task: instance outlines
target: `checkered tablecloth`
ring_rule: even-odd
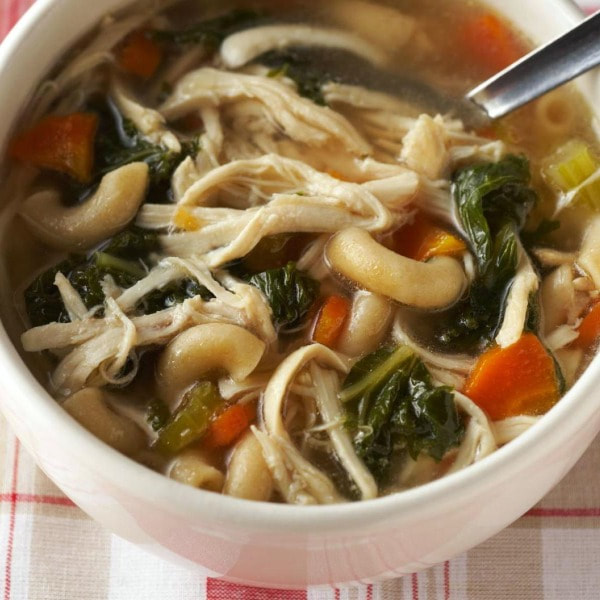
[[[350,588],[312,588],[305,591],[284,591],[244,587],[202,577],[154,557],[106,531],[82,512],[52,484],[36,466],[0,416],[0,600],[362,600],[518,600],[592,600],[600,597],[600,436],[573,470],[542,502],[514,524],[472,551],[429,570],[384,583]],[[33,0],[0,0],[0,36],[1,40]],[[599,0],[580,0],[588,13],[599,5]]]

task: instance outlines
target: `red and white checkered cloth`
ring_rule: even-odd
[[[429,570],[386,583],[349,588],[310,588],[305,591],[286,591],[244,587],[202,577],[154,557],[106,531],[77,508],[38,469],[0,416],[0,600],[411,600],[597,600],[600,596],[600,437],[596,441],[569,475],[536,507],[510,527],[470,552]],[[1,40],[33,0],[0,0],[0,36]],[[579,0],[588,13],[599,6],[599,0]]]

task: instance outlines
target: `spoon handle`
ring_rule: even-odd
[[[501,72],[484,82],[468,93],[467,97],[485,111],[490,118],[495,119],[505,115],[600,64],[600,11],[585,20],[564,35],[535,50]]]

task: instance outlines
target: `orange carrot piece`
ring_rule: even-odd
[[[574,343],[577,346],[587,350],[597,343],[600,338],[600,302],[596,302],[588,313],[583,319],[578,329],[579,336]]]
[[[332,295],[326,299],[318,314],[312,336],[313,341],[327,346],[333,348],[335,345],[350,311],[350,302],[345,298],[340,296]]]
[[[452,256],[461,253],[467,248],[464,241],[438,226],[421,213],[418,213],[411,225],[406,225],[394,233],[392,241],[392,249],[399,254],[420,261],[427,260],[433,256],[444,255]]]
[[[484,14],[469,20],[465,23],[461,31],[462,35],[462,44],[465,52],[469,58],[492,72],[500,71],[520,58],[524,53],[524,48],[508,25],[495,15],[491,14]]]
[[[211,423],[203,440],[203,445],[208,448],[216,448],[229,446],[235,442],[249,427],[256,417],[256,408],[254,403],[245,403],[243,404],[235,404],[227,408],[216,417]]]
[[[98,124],[98,116],[90,113],[73,113],[65,116],[48,116],[42,119],[30,129],[25,131],[14,138],[9,146],[9,154],[12,158],[41,167],[65,173],[82,182],[90,181],[94,158],[94,141]]]
[[[122,70],[126,72],[137,76],[143,79],[148,79],[155,73],[162,59],[163,53],[162,47],[151,39],[149,39],[144,31],[136,31],[128,36],[119,50],[117,54],[117,63]]]
[[[559,398],[559,385],[553,360],[539,340],[533,333],[526,333],[514,344],[505,348],[495,347],[482,354],[479,358],[465,385],[464,393],[469,397],[481,408],[486,411],[493,421],[523,414],[532,415],[542,415],[555,404]]]

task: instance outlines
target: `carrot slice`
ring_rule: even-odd
[[[143,79],[148,79],[155,73],[162,59],[163,53],[161,46],[152,40],[148,38],[144,31],[136,31],[128,36],[119,50],[117,54],[117,63],[122,70],[126,72],[137,76]]]
[[[464,393],[486,412],[494,421],[517,415],[541,415],[552,407],[560,397],[559,385],[553,360],[539,340],[533,333],[526,333],[514,344],[505,348],[495,347],[487,351],[480,356],[466,383]]]
[[[524,50],[517,37],[501,19],[492,14],[484,14],[466,21],[461,30],[461,40],[463,48],[469,58],[492,72],[500,71],[514,62],[524,54]]]
[[[323,344],[329,347],[333,348],[335,345],[350,311],[350,302],[345,298],[340,296],[332,295],[327,298],[318,314],[312,336],[313,341]]]
[[[59,116],[53,115],[45,117],[30,129],[22,133],[12,140],[9,149],[9,155],[13,158],[41,167],[65,173],[82,182],[90,181],[93,164],[95,134],[98,126],[98,116],[90,113],[74,113],[65,116]]]
[[[245,432],[256,417],[256,408],[254,403],[246,403],[242,404],[235,404],[229,407],[219,414],[211,423],[203,440],[203,445],[208,448],[216,448],[230,446]]]
[[[600,337],[600,302],[596,302],[588,313],[583,319],[578,329],[579,337],[574,341],[575,345],[587,350],[597,343]]]
[[[392,249],[399,254],[419,261],[423,261],[438,255],[446,255],[450,256],[459,254],[467,248],[464,241],[438,226],[422,213],[418,213],[411,225],[406,225],[394,233],[392,241]]]

